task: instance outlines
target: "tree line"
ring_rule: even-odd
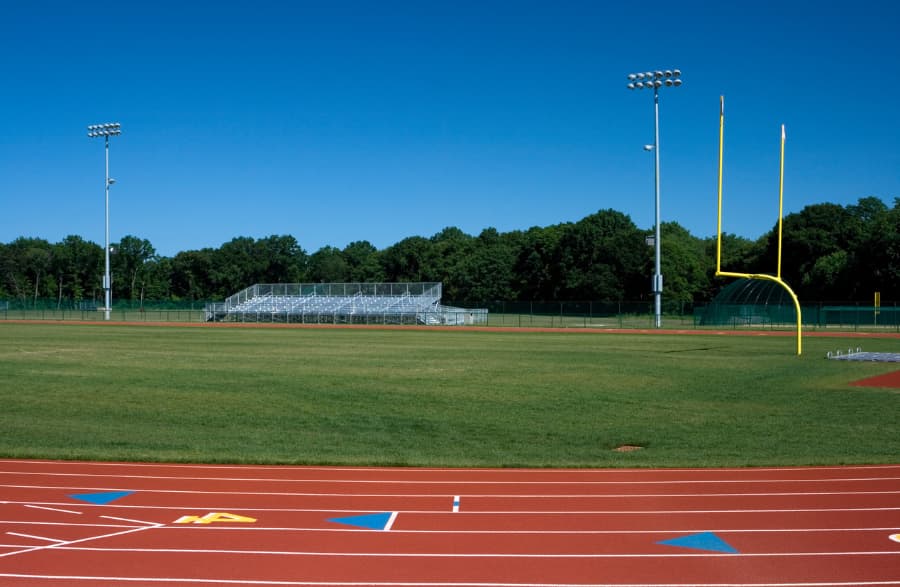
[[[626,214],[607,208],[577,221],[502,233],[487,227],[476,236],[450,226],[429,237],[411,236],[381,250],[364,240],[353,242],[342,249],[327,245],[309,255],[291,235],[275,235],[259,239],[238,237],[216,248],[183,251],[172,257],[159,256],[149,241],[129,234],[110,246],[114,303],[175,302],[220,300],[254,283],[442,281],[445,301],[464,304],[494,301],[649,301],[654,248],[646,241],[653,231],[639,229]],[[877,197],[865,197],[852,205],[816,204],[783,218],[782,277],[804,301],[870,301],[875,290],[886,300],[900,299],[900,197],[889,207]],[[102,301],[103,247],[72,234],[57,243],[26,236],[0,246],[0,300],[15,300],[26,307],[40,301],[62,307]],[[727,282],[715,277],[716,238],[697,238],[675,221],[661,224],[665,303],[696,303],[710,300]],[[756,240],[730,235],[723,235],[723,270],[774,274],[777,261],[777,231],[776,227]]]

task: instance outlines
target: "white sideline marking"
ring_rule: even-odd
[[[58,508],[34,505],[29,504],[25,504],[24,507],[51,511],[71,514],[82,515],[83,512],[76,511]]]

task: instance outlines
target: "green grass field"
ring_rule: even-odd
[[[868,351],[898,351],[900,340],[805,338],[803,357],[794,356],[794,338],[761,336],[598,334],[594,333],[450,332],[424,330],[290,329],[24,324],[0,323],[0,457],[197,462],[457,466],[599,467],[742,466],[899,462],[900,452],[900,390],[851,387],[848,382],[898,369],[898,365],[827,361],[826,351],[861,346]],[[645,448],[625,454],[612,449],[626,444]]]

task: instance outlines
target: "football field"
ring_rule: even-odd
[[[265,328],[0,323],[0,457],[220,463],[507,467],[703,467],[895,463],[900,450],[900,391],[887,387],[854,386],[850,383],[897,370],[897,365],[825,360],[827,352],[861,346],[867,351],[897,351],[897,338],[806,337],[803,356],[794,356],[790,337],[704,333],[684,335],[542,332]]]

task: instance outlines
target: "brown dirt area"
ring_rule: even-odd
[[[860,380],[850,383],[854,386],[867,387],[882,387],[900,389],[900,370],[893,372]]]

